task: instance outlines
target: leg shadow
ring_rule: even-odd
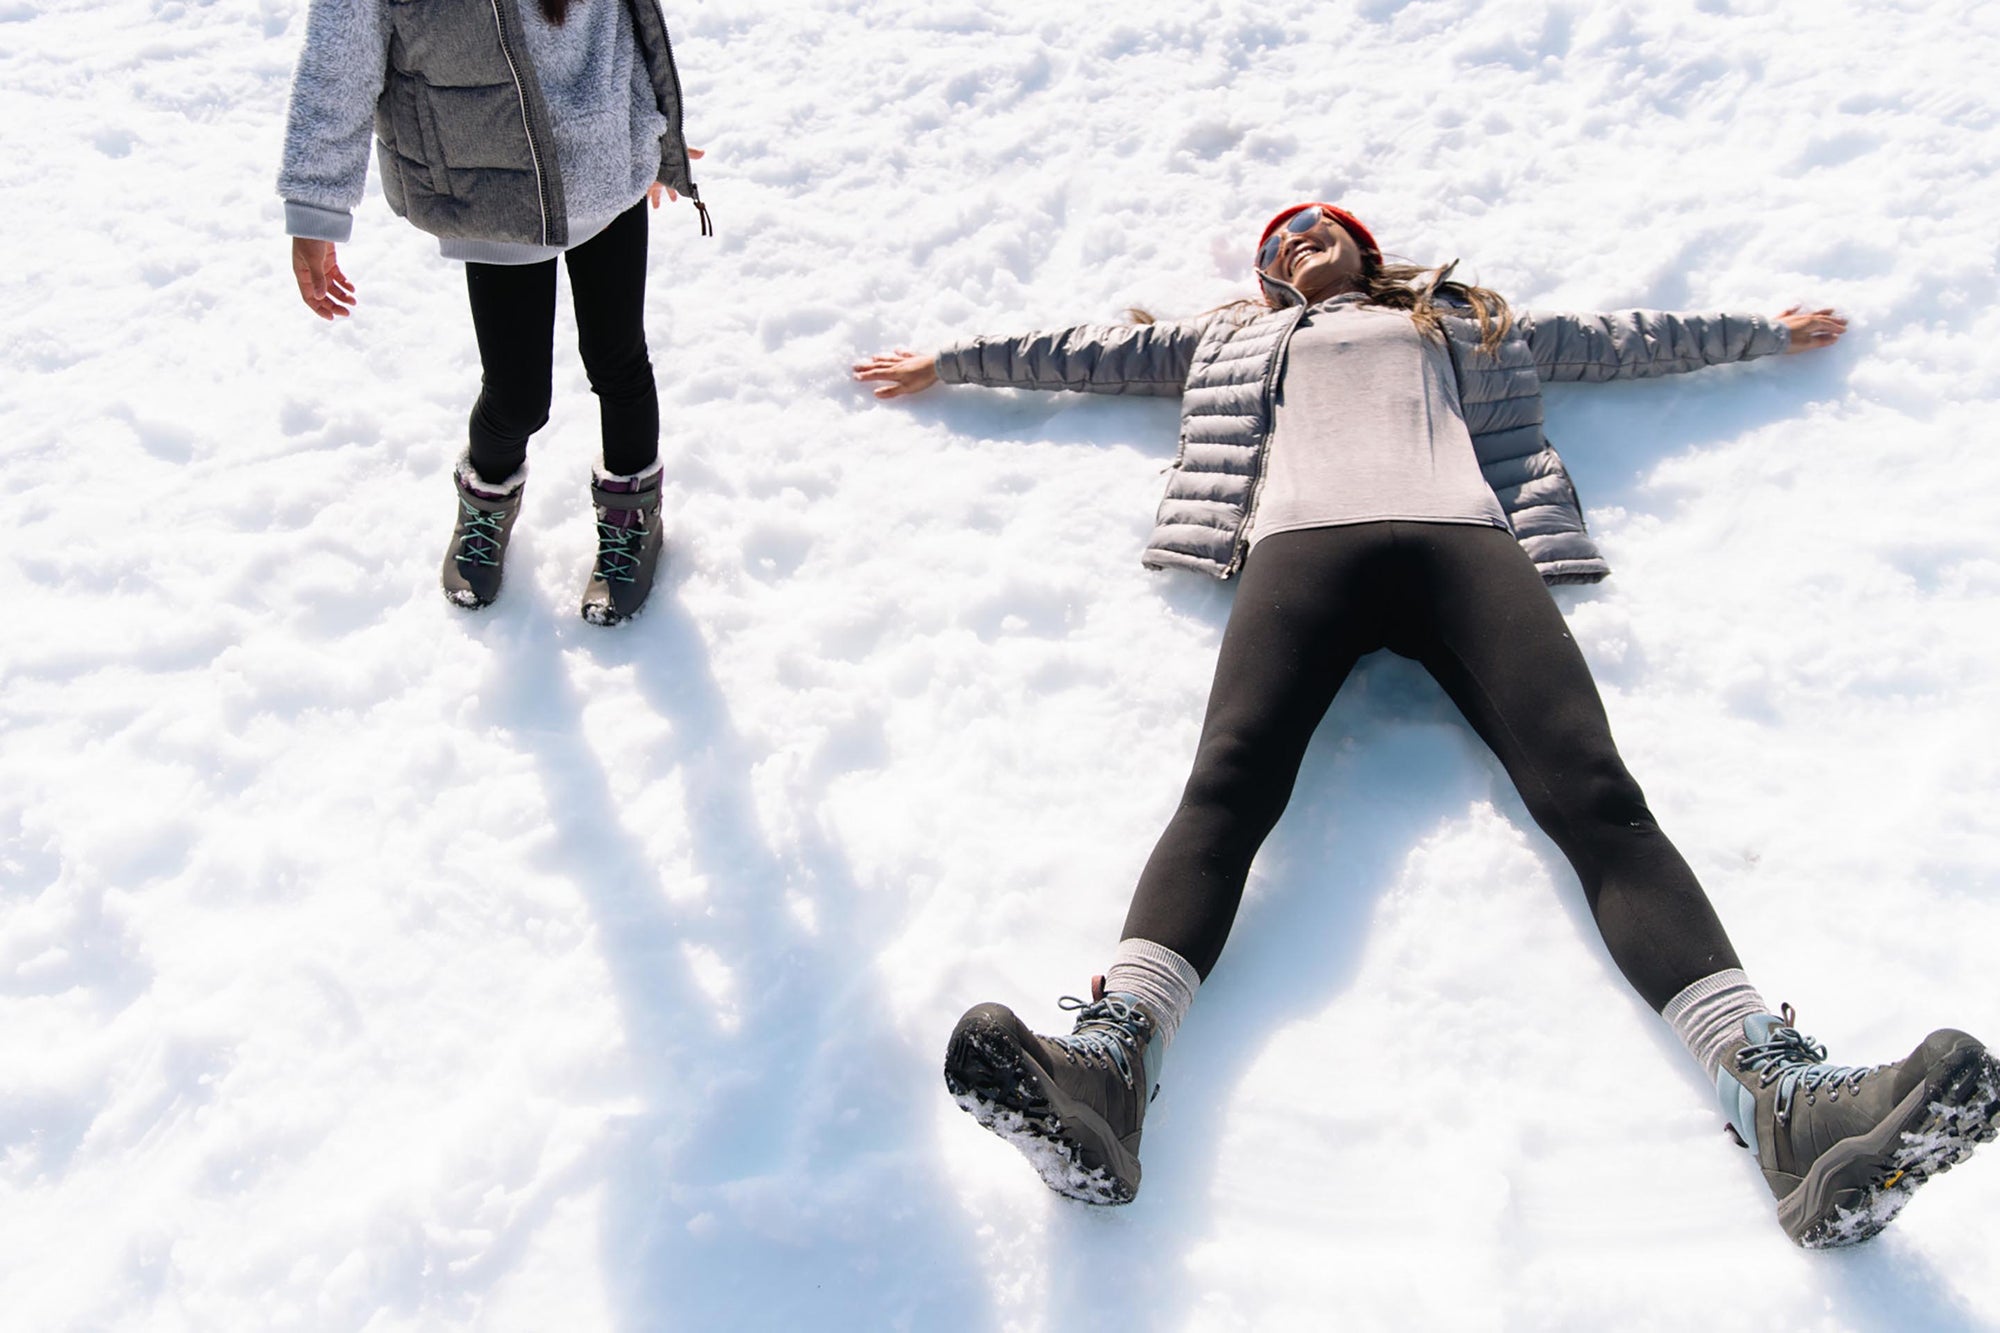
[[[988,1301],[958,1209],[925,1161],[933,1061],[899,1042],[870,967],[894,902],[871,907],[834,843],[808,819],[794,847],[773,849],[760,826],[751,785],[758,754],[735,732],[699,632],[664,585],[639,620],[612,634],[584,629],[532,631],[518,644],[486,706],[538,765],[560,864],[589,909],[622,1015],[640,1108],[619,1126],[603,1163],[606,1284],[621,1328],[980,1327]],[[583,702],[562,661],[564,646],[582,646],[599,665],[631,667],[641,695],[673,728],[658,763],[679,771],[686,794],[687,848],[710,896],[678,903],[662,892],[661,869],[617,819],[618,795],[581,730]]]

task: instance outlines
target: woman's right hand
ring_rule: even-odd
[[[333,242],[295,237],[292,246],[292,266],[302,299],[319,316],[330,321],[350,315],[356,299],[353,285],[339,268]]]
[[[916,393],[938,383],[934,354],[918,354],[905,348],[890,353],[880,354],[852,366],[856,381],[877,384],[872,393],[879,399],[887,399]]]

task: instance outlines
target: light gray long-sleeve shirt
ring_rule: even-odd
[[[1508,526],[1499,502],[1482,475],[1460,404],[1450,357],[1441,339],[1426,339],[1406,312],[1363,304],[1360,295],[1349,294],[1309,307],[1292,337],[1275,394],[1269,452],[1249,538],[1252,545],[1274,533],[1381,520],[1402,520]]]

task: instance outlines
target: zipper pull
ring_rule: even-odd
[[[700,223],[700,234],[705,237],[711,237],[715,234],[709,211],[699,196],[697,188],[690,182],[685,193],[698,212]]]

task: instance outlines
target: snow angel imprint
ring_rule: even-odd
[[[442,569],[443,592],[459,607],[482,608],[498,596],[506,547],[521,503],[528,438],[548,421],[558,255],[568,267],[582,360],[600,407],[603,457],[591,480],[599,543],[580,609],[593,624],[616,624],[641,608],[652,586],[661,546],[658,401],[643,320],[648,232],[645,204],[687,195],[710,230],[693,181],[681,127],[682,93],[658,0],[310,0],[305,45],[294,81],[280,182],[299,292],[308,307],[328,321],[351,315],[357,291],[335,259],[364,188],[371,137],[390,209],[438,238],[443,256],[462,261],[483,373],[465,452],[455,467],[456,519]]]
[[[1658,825],[1616,750],[1593,679],[1545,585],[1599,580],[1609,571],[1585,528],[1574,488],[1541,430],[1540,383],[1664,375],[1832,344],[1846,325],[1831,309],[1777,315],[1513,312],[1495,292],[1451,280],[1451,270],[1388,266],[1367,227],[1333,204],[1306,202],[1273,217],[1252,252],[1262,295],[1191,320],[974,338],[933,354],[885,353],[854,368],[885,399],[944,383],[1179,396],[1182,443],[1144,560],[1239,579],[1186,792],[1140,877],[1119,944],[1067,1035],[1037,1035],[1004,1005],[979,1004],[964,1015],[947,1044],[946,1086],[978,1122],[1020,1145],[1055,1190],[1092,1203],[1126,1203],[1140,1186],[1140,1133],[1168,1045],[1224,946],[1253,856],[1283,811],[1311,735],[1359,657],[1384,648],[1423,664],[1499,758],[1532,816],[1572,864],[1612,959],[1713,1079],[1727,1127],[1761,1167],[1788,1235],[1809,1247],[1855,1243],[1881,1229],[1919,1184],[1995,1133],[2000,1067],[1970,1035],[1938,1030],[1898,1064],[1842,1067],[1754,989],[1700,884]]]

